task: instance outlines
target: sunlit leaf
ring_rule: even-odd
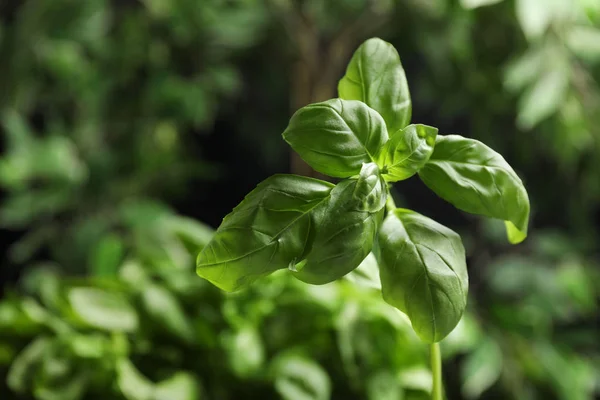
[[[294,267],[296,263],[303,259],[313,223],[312,212],[329,198],[333,185],[323,181],[292,175],[275,175],[260,183],[231,213],[226,216],[211,241],[198,256],[197,265],[197,273],[222,289],[232,291],[245,287],[260,277],[265,276],[279,269]]]
[[[438,136],[433,154],[426,165],[419,172],[419,176],[424,183],[439,196],[463,211],[508,221],[507,230],[509,241],[515,244],[520,242],[526,237],[528,226],[530,208],[528,195],[521,180],[503,157],[481,142],[455,135]]]
[[[383,211],[386,199],[386,186],[380,175],[377,166],[373,163],[364,164],[359,175],[356,179],[349,179],[341,182],[332,189],[330,196],[323,208],[319,208],[315,217],[314,236],[307,257],[296,266],[297,271],[293,272],[295,277],[305,282],[315,284],[325,284],[340,278],[359,266],[372,249],[374,240],[383,217]]]
[[[405,73],[398,54],[394,46],[378,38],[373,38],[364,42],[355,52],[347,68],[346,73],[337,86],[340,98],[348,100],[360,100],[378,112],[385,121],[389,135],[409,125],[411,116],[411,100]]]
[[[426,164],[434,150],[435,143],[438,130],[435,128],[420,124],[411,124],[405,128],[392,134],[390,140],[386,143],[380,155],[379,164],[384,170],[384,178],[388,181],[394,182],[407,179],[415,174]]]
[[[388,135],[383,118],[375,111],[360,101],[352,100],[333,99],[321,103],[311,104],[297,111],[292,117],[282,136],[298,154],[315,170],[330,176],[345,178],[359,173],[363,163],[376,161],[378,153],[383,145],[388,139]]]

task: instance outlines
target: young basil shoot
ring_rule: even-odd
[[[440,135],[435,127],[411,123],[411,101],[405,74],[398,54],[392,45],[376,37],[363,43],[354,54],[338,87],[339,98],[305,106],[293,115],[282,137],[316,171],[342,180],[335,185],[324,181],[295,175],[275,175],[260,183],[223,221],[211,241],[200,253],[197,260],[197,274],[224,290],[233,291],[245,288],[257,279],[280,269],[288,269],[297,278],[310,284],[324,284],[340,278],[357,268],[372,251],[379,266],[383,299],[407,315],[416,333],[424,342],[432,343],[432,359],[440,356],[438,343],[453,330],[461,318],[467,303],[468,281],[465,253],[460,236],[448,228],[417,212],[395,207],[388,188],[391,184],[416,175],[437,195],[461,210],[505,221],[508,240],[515,245],[526,238],[529,215],[529,198],[521,180],[502,156],[479,141],[456,135]],[[434,398],[441,398],[440,378],[434,367]],[[439,367],[439,358],[432,363]]]

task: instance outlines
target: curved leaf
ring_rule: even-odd
[[[462,137],[458,135],[438,136],[433,154],[425,166],[419,171],[419,175],[425,184],[439,196],[463,211],[500,219],[507,221],[507,232],[509,241],[514,244],[521,242],[526,237],[530,208],[528,195],[521,180],[503,157],[479,141]]]
[[[315,226],[315,236],[306,259],[299,264],[299,272],[293,273],[297,278],[305,282],[313,284],[325,284],[340,278],[358,267],[371,251],[378,228],[382,221],[386,198],[386,188],[385,183],[381,178],[377,167],[374,163],[364,164],[359,177],[342,181],[332,190],[330,198],[325,206],[319,210],[318,222]]]
[[[373,38],[364,42],[355,52],[347,68],[345,76],[341,79],[338,85],[338,90],[340,98],[348,100],[360,100],[380,113],[386,123],[387,129],[390,134],[405,127],[410,123],[411,113],[411,100],[405,73],[398,54],[394,46],[378,38]]]
[[[414,124],[394,133],[384,147],[381,153],[379,161],[380,167],[384,168],[384,178],[388,181],[394,182],[407,179],[419,171],[426,163],[433,152],[438,129],[433,127],[420,124]]]
[[[450,333],[460,320],[466,305],[468,286],[468,280],[464,249],[459,235],[440,224],[418,213],[404,209],[397,209],[392,213],[388,214],[379,232],[376,254],[379,263],[383,297],[385,301],[407,314],[415,331],[421,339],[427,342],[438,342]]]
[[[358,267],[345,276],[348,280],[360,286],[374,289],[381,290],[381,286],[379,274],[379,267],[376,259],[373,253],[370,253],[361,263]]]
[[[298,110],[292,117],[283,137],[290,145],[313,169],[327,175],[343,178],[358,174],[361,169],[363,163],[368,163],[375,160],[380,149],[388,139],[384,121],[378,113],[360,101],[333,99],[323,102],[309,105]]]
[[[210,242],[200,253],[197,260],[197,274],[224,290],[233,291],[245,287],[260,277],[267,275],[279,269],[287,268],[303,258],[313,223],[312,211],[328,199],[333,185],[320,180],[292,175],[274,175],[261,183],[229,214],[225,218]]]

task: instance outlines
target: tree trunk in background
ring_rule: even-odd
[[[323,101],[337,97],[337,84],[344,71],[342,67],[349,59],[352,43],[335,40],[323,49],[320,45],[320,39],[313,29],[305,31],[298,30],[296,41],[300,50],[298,59],[294,62],[292,78],[291,107],[292,113],[309,104]],[[330,178],[313,170],[310,166],[303,161],[298,154],[292,151],[291,156],[291,173],[327,180]]]
[[[327,57],[321,50],[319,34],[313,25],[305,19],[299,24],[302,28],[295,30],[293,39],[298,49],[298,57],[293,66],[291,80],[291,113],[309,104],[326,100],[335,96],[336,80],[325,80],[320,78],[319,74],[334,67],[326,64]],[[291,155],[291,173],[326,180],[325,176],[313,170],[297,153],[292,150]]]
[[[359,42],[373,32],[379,29],[387,20],[386,16],[379,14],[369,9],[359,15],[357,19],[349,22],[331,39],[326,43],[321,36],[318,28],[311,17],[298,10],[294,11],[290,10],[280,13],[283,18],[290,40],[297,50],[297,57],[294,61],[291,79],[291,99],[290,104],[292,113],[300,108],[312,103],[324,101],[332,98],[337,97],[337,83],[343,74],[345,65],[349,62],[352,52]],[[291,156],[291,172],[295,174],[329,180],[330,178],[313,170],[310,166],[303,161],[298,154],[292,151]]]

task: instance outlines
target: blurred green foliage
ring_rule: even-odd
[[[132,1],[15,0],[0,3],[0,125],[6,148],[0,159],[0,184],[6,196],[0,208],[1,228],[25,232],[9,249],[2,268],[23,271],[19,284],[0,301],[0,372],[6,385],[0,388],[1,399],[155,399],[244,398],[325,399],[330,398],[425,399],[431,385],[426,352],[401,316],[365,287],[378,284],[368,270],[322,288],[298,284],[283,272],[239,294],[224,295],[193,274],[194,255],[213,233],[208,227],[173,212],[167,205],[192,194],[190,183],[243,175],[240,165],[208,163],[205,156],[222,150],[198,148],[197,136],[223,135],[213,127],[218,114],[230,124],[240,153],[250,153],[257,164],[273,166],[287,155],[279,137],[293,108],[334,89],[353,48],[368,36],[381,35],[398,48],[410,80],[415,122],[434,121],[442,133],[459,133],[480,139],[503,154],[523,177],[532,201],[531,237],[519,248],[507,249],[502,225],[461,218],[448,223],[465,237],[472,280],[468,315],[443,344],[445,383],[449,398],[591,399],[600,392],[599,270],[600,152],[600,2],[593,0],[366,0],[324,2],[305,0],[158,0]],[[414,185],[397,199],[445,223],[451,218],[442,206]]]
[[[214,167],[202,162],[190,146],[190,132],[210,126],[220,100],[236,91],[240,82],[239,74],[231,63],[232,55],[256,42],[264,17],[252,1],[236,1],[237,9],[222,1],[204,2],[200,8],[194,0],[175,2],[150,0],[143,3],[96,0],[83,2],[63,0],[49,2],[32,0],[15,7],[11,24],[4,29],[0,50],[5,61],[1,66],[0,113],[8,150],[0,160],[0,182],[9,194],[0,211],[0,224],[7,229],[27,228],[28,234],[11,248],[11,260],[23,263],[40,247],[49,243],[54,258],[66,268],[77,271],[90,262],[89,257],[102,251],[94,246],[113,246],[125,239],[114,233],[128,217],[123,205],[127,200],[150,196],[170,197],[185,190],[189,179],[214,177]]]
[[[159,399],[180,400],[207,398],[236,399],[240,398],[329,399],[331,395],[348,397],[378,399],[396,393],[403,398],[422,398],[429,386],[426,351],[412,332],[407,318],[383,303],[375,291],[347,281],[325,286],[307,286],[286,275],[277,274],[261,285],[237,294],[226,295],[203,280],[196,278],[193,260],[179,263],[178,267],[166,266],[160,260],[135,251],[123,262],[116,277],[67,278],[60,275],[59,269],[47,264],[34,265],[23,279],[19,293],[9,293],[0,305],[0,367],[7,370],[7,386],[15,393],[30,393],[37,399]],[[182,246],[192,252],[208,242],[210,230],[199,223],[165,214],[160,227],[170,241],[157,249],[168,253]],[[421,376],[418,381],[408,377]]]

